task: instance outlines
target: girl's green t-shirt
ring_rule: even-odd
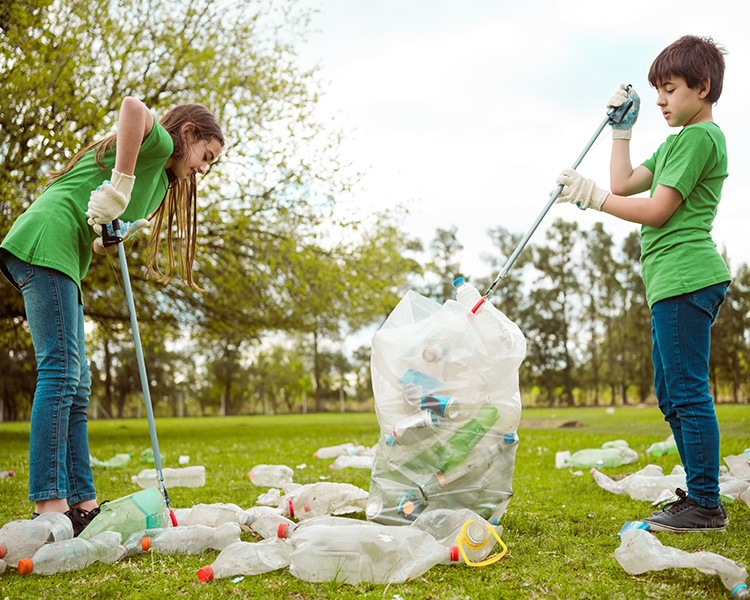
[[[86,213],[91,192],[105,180],[110,179],[115,157],[113,152],[107,153],[102,161],[105,169],[96,164],[93,150],[86,153],[69,172],[50,184],[43,192],[14,223],[0,247],[28,263],[58,270],[72,278],[81,288],[81,281],[87,273],[92,257],[91,245],[97,235],[87,221]],[[156,122],[141,146],[134,173],[136,178],[129,203],[121,218],[127,221],[134,221],[149,216],[164,199],[168,188],[168,180],[165,165],[173,151],[173,142],[167,131]]]
[[[649,307],[660,300],[698,290],[731,279],[729,271],[712,238],[711,233],[721,195],[723,183],[727,176],[727,157],[725,136],[714,122],[706,121],[684,127],[679,134],[671,135],[644,164],[654,175],[651,191],[652,196],[658,184],[676,188],[684,199],[669,220],[662,227],[641,226],[642,243],[641,263]]]

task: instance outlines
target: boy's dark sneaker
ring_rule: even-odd
[[[726,513],[722,505],[711,508],[703,507],[687,496],[685,491],[679,488],[675,491],[680,500],[667,504],[663,510],[643,520],[649,525],[651,531],[663,531],[677,533],[700,531],[724,531],[726,523]]]
[[[721,500],[720,501],[718,506],[721,511],[724,521],[724,527],[728,526],[730,522],[727,514],[725,506]],[[652,512],[652,517],[661,514],[664,510],[660,510]],[[666,509],[671,503],[664,505]]]
[[[74,537],[78,537],[80,534],[86,527],[100,512],[100,508],[96,507],[90,511],[76,507],[72,507],[64,513],[68,516],[72,523]]]

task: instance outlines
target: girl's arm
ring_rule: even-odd
[[[149,109],[138,99],[128,96],[123,99],[120,110],[117,131],[116,157],[114,170],[125,175],[133,175],[140,146],[153,127],[154,118]]]

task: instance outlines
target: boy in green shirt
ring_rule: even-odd
[[[563,171],[556,182],[565,186],[557,202],[572,202],[585,209],[590,207],[642,225],[642,271],[652,316],[652,335],[655,390],[660,407],[673,432],[687,478],[687,492],[677,489],[679,499],[645,520],[653,531],[673,532],[723,530],[729,521],[719,497],[719,428],[709,387],[710,328],[717,316],[731,278],[728,269],[710,236],[727,170],[727,156],[724,135],[713,121],[712,108],[721,95],[724,69],[724,50],[708,37],[684,36],[663,50],[651,66],[648,82],[658,90],[657,104],[670,127],[682,127],[678,134],[669,136],[652,157],[633,169],[630,158],[630,140],[640,101],[634,91],[621,86],[609,102],[610,107],[620,107],[630,94],[634,106],[620,125],[613,125],[613,143],[610,167],[611,194],[569,168]],[[650,190],[650,197],[629,197]]]

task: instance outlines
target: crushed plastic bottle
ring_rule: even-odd
[[[198,525],[203,525],[211,527],[217,527],[226,523],[237,523],[241,525],[246,525],[247,516],[245,511],[236,504],[228,503],[216,503],[212,504],[197,504],[188,509],[174,509],[174,513],[179,526]]]
[[[134,455],[131,453],[118,453],[111,458],[105,461],[102,461],[90,455],[90,463],[92,468],[103,469],[120,469],[126,467]]]
[[[686,488],[686,476],[684,468],[680,465],[675,465],[669,476],[664,474],[661,466],[651,464],[634,473],[616,481],[594,468],[590,472],[598,485],[603,489],[615,494],[625,494],[636,500],[655,502],[661,498],[665,490],[669,490],[673,495],[677,487]]]
[[[387,583],[400,583],[418,577],[435,565],[458,560],[458,548],[454,546],[450,548],[445,547],[427,532],[413,527],[390,526],[351,520],[352,524],[344,524],[333,527],[323,524],[312,524],[294,531],[291,537],[290,572],[301,580],[312,582],[337,581],[353,585],[364,581],[378,584]]]
[[[161,470],[164,478],[164,485],[166,488],[179,487],[188,487],[193,488],[205,486],[206,475],[204,466],[192,466],[181,468],[165,468]],[[131,477],[132,482],[138,485],[142,488],[157,487],[159,486],[156,469],[144,469],[135,476]]]
[[[332,464],[328,465],[328,469],[338,470],[348,468],[368,469],[371,470],[374,462],[374,457],[366,455],[357,455],[351,456],[343,455],[336,458]]]
[[[678,449],[673,435],[671,435],[663,441],[657,442],[653,444],[645,451],[648,456],[654,456],[656,457],[678,453]]]
[[[89,539],[95,535],[104,531],[112,531],[119,532],[125,540],[134,533],[142,530],[161,528],[168,526],[170,522],[169,512],[163,496],[156,488],[150,487],[127,496],[100,505],[100,512],[81,533],[78,539]]]
[[[271,538],[276,537],[280,526],[294,527],[294,522],[282,515],[280,509],[271,507],[259,506],[255,506],[245,511],[245,521],[250,529],[264,538]]]
[[[3,479],[15,476],[15,472],[12,470],[0,470],[0,479]]]
[[[617,561],[629,574],[638,575],[648,571],[672,568],[695,568],[706,574],[718,574],[722,582],[737,600],[750,598],[747,583],[747,570],[742,565],[723,556],[708,551],[689,553],[673,547],[663,545],[654,535],[643,529],[631,529],[620,534],[621,543],[614,553]]]
[[[736,455],[732,455],[724,457],[724,460],[729,468],[730,475],[736,478],[742,479],[750,481],[750,453],[744,452],[742,454]]]
[[[351,442],[341,444],[327,447],[322,447],[313,453],[314,458],[322,459],[335,458],[342,455],[358,455],[368,450],[364,445],[355,445]]]
[[[41,575],[50,575],[58,573],[79,570],[95,562],[114,563],[127,554],[125,547],[121,545],[121,534],[113,531],[104,531],[86,540],[80,537],[47,544],[38,549],[31,558],[25,558],[18,562],[18,569],[21,574],[35,573]]]
[[[740,500],[746,503],[749,508],[750,508],[750,488],[747,488],[746,490],[738,494],[738,500]]]
[[[426,410],[422,410],[396,422],[390,434],[386,436],[386,445],[394,447],[397,443],[403,445],[411,445],[420,442],[433,436],[440,425],[440,420],[434,412]]]
[[[587,449],[582,449],[567,456],[562,453],[556,459],[556,464],[557,468],[575,467],[578,468],[590,468],[594,467],[598,469],[606,467],[616,467],[635,462],[638,460],[638,453],[631,448],[611,447],[609,448]]]
[[[197,574],[200,581],[207,582],[216,579],[239,575],[256,575],[283,568],[289,565],[291,546],[287,540],[278,538],[270,538],[254,543],[241,541],[232,543],[223,549],[212,564],[200,568]]]
[[[48,543],[65,540],[73,538],[73,530],[71,521],[64,513],[49,512],[42,514],[31,520],[17,520],[6,523],[0,530],[0,558],[13,567],[17,567],[19,560],[30,557],[42,546]]]
[[[7,563],[2,559],[0,559],[0,575],[5,572],[5,571],[7,567]]]
[[[211,527],[203,525],[192,525],[145,530],[131,535],[124,545],[129,555],[151,550],[162,553],[197,553],[207,549],[221,550],[233,542],[240,541],[241,529],[237,523],[229,522],[217,527]]]
[[[248,476],[255,485],[261,487],[281,487],[293,483],[294,470],[285,465],[267,465],[263,464],[254,466],[248,473]]]
[[[360,488],[349,483],[325,482],[319,482],[311,484],[306,484],[279,498],[278,505],[284,516],[301,520],[324,515],[335,515],[363,511],[367,503],[368,493]]]

